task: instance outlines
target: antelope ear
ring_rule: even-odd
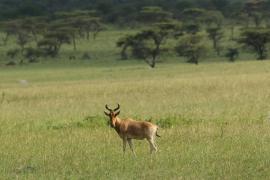
[[[111,116],[106,112],[104,110],[104,114],[107,116]]]
[[[117,116],[120,114],[120,111],[119,111],[114,115]]]

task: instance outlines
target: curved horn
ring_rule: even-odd
[[[116,111],[120,109],[120,105],[118,103],[118,107],[113,110],[114,111]]]
[[[109,108],[107,104],[106,103],[105,108],[111,112],[112,110]]]

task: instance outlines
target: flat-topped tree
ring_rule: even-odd
[[[64,12],[57,12],[55,16],[57,20],[56,19],[55,24],[61,24],[63,27],[68,28],[68,27],[72,28],[77,29],[77,32],[80,37],[85,37],[89,40],[91,32],[93,35],[93,39],[95,39],[99,32],[103,30],[104,29],[100,18],[96,16],[96,12],[95,11],[91,11],[77,10],[78,11]],[[74,49],[76,49],[75,47],[74,45]]]
[[[61,31],[67,35],[70,39],[73,46],[73,50],[76,51],[77,49],[77,38],[79,38],[79,35],[80,29],[75,27],[71,25],[69,26],[64,26],[58,30]]]
[[[199,25],[199,24],[192,22],[188,23],[184,23],[183,27],[183,31],[186,33],[191,34],[195,34],[199,32],[201,28]]]
[[[9,21],[1,22],[0,26],[1,30],[5,35],[3,39],[3,44],[6,45],[8,41],[10,36],[15,36],[17,33],[19,29],[19,21],[17,20],[11,20]]]
[[[235,28],[238,26],[243,26],[248,27],[248,19],[247,15],[242,12],[232,12],[228,17],[228,21],[227,19],[226,24],[225,26],[230,28],[230,40],[235,40]]]
[[[242,31],[239,40],[238,38],[238,43],[242,44],[245,47],[249,48],[257,54],[257,59],[259,60],[263,60],[267,58],[267,50],[268,50],[267,46],[270,41],[270,29],[266,28],[250,28]]]
[[[16,42],[20,47],[22,52],[23,52],[26,45],[31,42],[32,39],[28,32],[23,30],[19,30],[16,36],[17,36],[17,40]]]
[[[3,40],[4,42],[4,44],[6,44],[10,36],[15,36],[20,44],[20,46],[24,44],[23,41],[27,40],[26,39],[26,35],[29,37],[31,37],[31,40],[35,40],[37,43],[38,39],[38,35],[42,34],[44,32],[47,25],[47,24],[44,17],[29,17],[27,18],[19,19],[7,21],[2,23],[1,26],[1,31],[5,33],[6,34]]]
[[[66,43],[67,44],[71,43],[70,42],[70,38],[69,33],[65,30],[59,29],[56,31],[46,32],[48,33],[44,34],[44,39],[55,39],[55,40],[57,43],[58,48],[61,48],[62,45]]]
[[[67,23],[69,23],[70,26],[74,28],[78,28],[80,36],[82,37],[86,37],[89,41],[90,37],[91,32],[93,35],[93,39],[95,39],[97,37],[98,33],[102,31],[104,28],[103,24],[101,22],[100,18],[96,17],[80,16],[78,17],[74,17],[68,20]]]
[[[183,27],[184,31],[191,34],[195,34],[199,32],[201,28],[204,21],[205,14],[205,10],[204,9],[196,8],[188,8],[183,10],[180,18],[183,23]]]
[[[203,42],[203,36],[199,34],[186,34],[185,36],[181,37],[179,43],[176,47],[175,50],[179,56],[182,56],[187,58],[187,62],[189,63],[198,64],[200,59],[200,58],[206,54],[208,49],[207,48]]]
[[[33,37],[36,42],[38,41],[38,34],[42,33],[44,31],[46,24],[43,18],[24,18],[26,19],[22,19],[20,23],[20,28],[25,31],[30,33]]]
[[[203,21],[206,25],[207,27],[211,26],[218,27],[220,28],[223,24],[224,18],[223,14],[219,11],[213,10],[208,10],[210,11],[205,11],[203,19]]]
[[[116,44],[118,48],[119,47],[122,48],[121,53],[121,59],[123,60],[127,60],[128,58],[128,54],[127,52],[128,48],[132,48],[136,46],[137,44],[137,40],[135,36],[133,35],[128,35],[124,37],[122,37],[118,40]]]
[[[57,20],[50,24],[49,28],[48,29],[49,34],[52,34],[53,36],[60,45],[63,44],[64,43],[69,44],[72,42],[73,46],[74,51],[75,50],[77,49],[76,40],[78,36],[80,29],[81,28],[74,25],[72,20],[68,21],[64,20]],[[62,43],[61,39],[64,42]],[[46,37],[46,34],[45,35]]]
[[[72,36],[71,38],[70,32],[72,28],[69,28],[68,30],[64,28],[59,24],[51,24],[43,35],[43,39],[39,40],[37,44],[38,47],[44,52],[43,55],[48,56],[54,57],[58,54],[60,49],[63,44],[70,44],[71,42]]]
[[[87,38],[89,41],[90,33],[94,34],[93,35],[93,39],[97,39],[96,38],[99,32],[102,32],[100,31],[104,30],[104,26],[101,22],[100,18],[91,18],[87,20],[86,19],[86,24],[85,29],[87,36]]]
[[[159,57],[163,49],[162,50],[162,45],[164,44],[166,39],[180,35],[181,27],[179,23],[175,22],[170,22],[166,23],[159,23],[154,25],[150,28],[146,30],[144,30],[134,35],[127,36],[123,38],[122,38],[117,42],[117,46],[122,48],[121,55],[123,59],[127,59],[127,55],[126,51],[129,47],[131,48],[132,56],[137,57],[135,58],[143,59],[149,66],[153,68],[155,67],[157,58]]]
[[[22,53],[26,45],[32,41],[32,39],[31,32],[27,31],[29,30],[25,28],[26,24],[25,26],[24,20],[20,19],[15,20],[6,22],[4,28],[4,32],[6,32],[6,36],[4,42],[6,43],[9,37],[9,36],[13,35],[16,39],[16,44],[21,47],[20,48],[21,53]]]
[[[266,13],[269,11],[265,10],[266,1],[264,0],[250,0],[246,2],[243,10],[253,21],[256,27],[259,27],[262,23],[263,19],[264,21],[265,13]]]
[[[63,33],[64,35],[65,33],[66,39],[68,41],[64,42],[69,44],[71,41],[73,45],[73,49],[76,50],[77,50],[77,45],[76,40],[78,32],[78,29],[77,28],[69,27],[64,27],[58,30],[58,31]]]
[[[204,20],[205,15],[205,11],[204,9],[196,8],[187,8],[189,9],[184,9],[181,16],[181,20],[185,23],[192,23],[190,22],[197,24],[201,24]]]
[[[138,20],[143,23],[150,24],[156,23],[159,22],[163,22],[170,21],[172,18],[172,13],[164,10],[160,7],[156,6],[146,6],[148,7],[143,7],[139,14]]]
[[[220,41],[224,36],[224,34],[221,28],[219,27],[210,27],[206,29],[207,33],[208,33],[208,37],[212,40],[213,44],[213,47],[214,49],[217,53],[217,55],[220,55]]]

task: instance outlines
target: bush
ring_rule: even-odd
[[[239,56],[239,52],[237,48],[228,48],[226,54],[225,55],[228,59],[229,57],[229,61],[234,62],[237,57]]]

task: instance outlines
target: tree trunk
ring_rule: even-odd
[[[155,68],[156,62],[156,57],[153,57],[153,58],[150,65],[151,68]]]
[[[121,59],[123,60],[127,60],[128,59],[128,55],[127,55],[126,51],[128,47],[128,46],[125,45],[122,50],[121,53]]]
[[[260,47],[258,50],[258,60],[263,60],[267,57],[265,48],[264,47]]]
[[[233,40],[234,40],[234,26],[232,26],[231,29],[231,35],[230,39]]]
[[[10,35],[8,34],[10,33],[6,33],[6,35],[3,40],[4,46],[8,45],[7,44],[7,40],[8,41]]]
[[[77,50],[76,42],[76,39],[73,35],[72,39],[74,52],[75,51]]]

